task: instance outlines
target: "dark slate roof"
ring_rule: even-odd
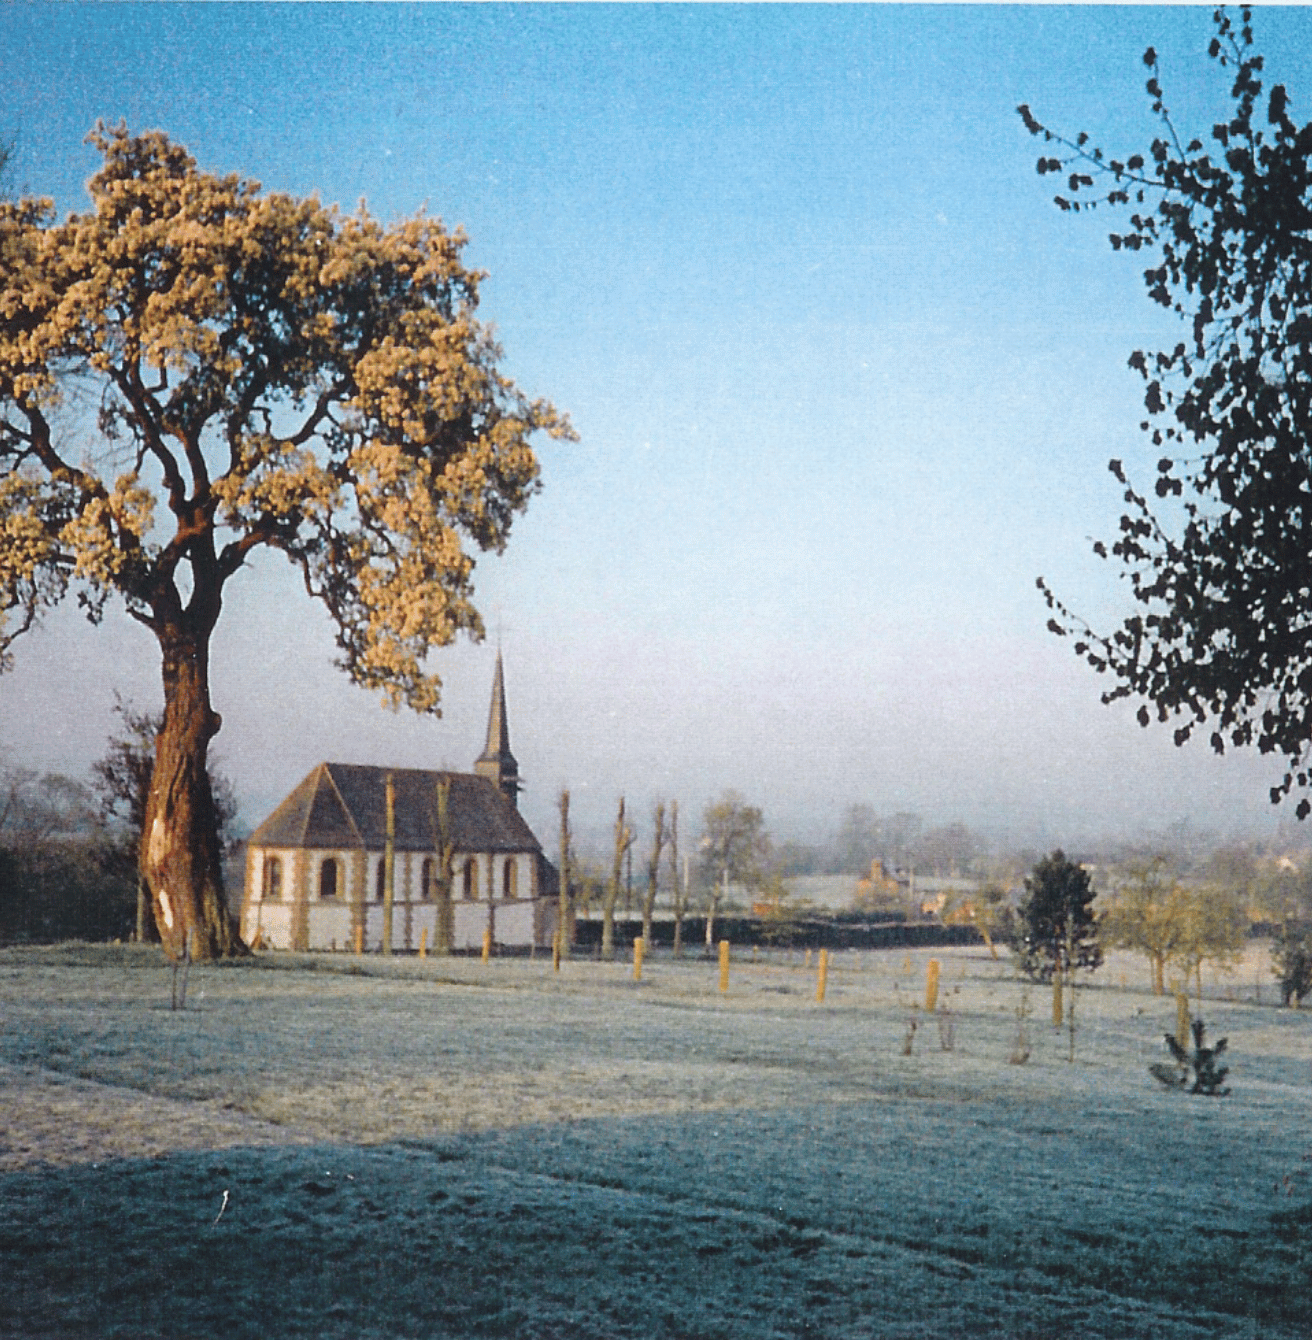
[[[251,845],[318,848],[363,847],[380,851],[386,843],[385,782],[390,772],[395,788],[395,841],[397,850],[433,851],[437,839],[437,785],[443,780],[450,784],[449,810],[452,842],[461,851],[541,851],[539,843],[516,808],[489,779],[471,774],[323,762],[314,769],[251,836]]]

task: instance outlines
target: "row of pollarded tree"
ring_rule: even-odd
[[[768,881],[770,846],[761,809],[748,804],[736,792],[728,791],[704,809],[698,850],[700,904],[697,910],[705,913],[706,946],[713,944],[715,920],[731,882],[755,887]],[[576,917],[589,909],[598,890],[602,919],[601,954],[608,959],[614,956],[615,913],[638,835],[625,797],[619,797],[608,871],[601,875],[580,860],[574,846],[568,788],[559,793],[560,834],[559,839],[560,885],[558,923],[563,929],[561,948],[565,953],[573,945]],[[668,885],[674,922],[674,950],[677,955],[683,948],[683,924],[691,909],[694,893],[688,859],[680,860],[679,801],[661,799],[653,805],[651,839],[640,902],[644,944],[652,942],[652,923],[664,864],[668,865]]]

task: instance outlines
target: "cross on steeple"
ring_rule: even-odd
[[[510,748],[502,659],[498,649],[489,715],[486,745],[483,753],[474,764],[474,771],[477,775],[489,778],[513,804],[517,804],[517,795],[521,787],[517,763]]]

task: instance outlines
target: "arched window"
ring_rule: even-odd
[[[464,863],[462,875],[462,891],[464,899],[471,900],[477,897],[476,865],[473,858],[469,858]]]
[[[319,898],[324,899],[333,899],[338,896],[339,874],[339,866],[336,857],[328,857],[322,861],[319,876]]]
[[[377,861],[375,883],[375,902],[384,902],[386,865],[384,857],[380,857]]]
[[[265,900],[275,900],[281,898],[281,879],[282,873],[280,857],[266,856],[263,863],[263,884],[262,895]]]
[[[435,891],[435,862],[433,858],[429,857],[424,859],[421,871],[421,900],[426,901],[432,901]]]
[[[517,863],[514,857],[508,857],[505,861],[502,873],[502,896],[506,899],[515,899],[517,895]]]

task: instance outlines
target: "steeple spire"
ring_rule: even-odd
[[[486,745],[483,753],[474,764],[474,772],[491,780],[513,804],[517,804],[517,794],[521,787],[517,763],[510,748],[502,659],[498,649],[489,715]]]

